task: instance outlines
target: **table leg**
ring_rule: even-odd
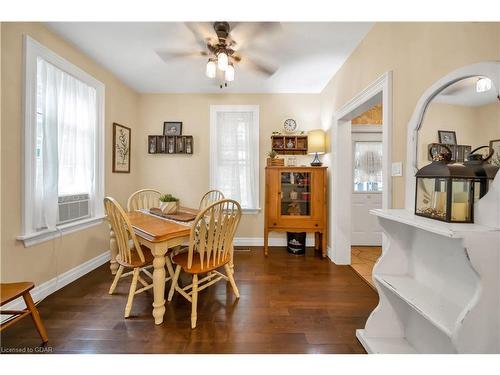
[[[118,255],[118,251],[115,233],[110,224],[110,254],[111,252],[110,259],[110,268],[112,275],[115,275],[119,267],[119,265],[116,260],[116,256]]]
[[[164,296],[165,290],[165,279],[166,275],[165,268],[165,252],[158,249],[154,249],[153,253],[154,257],[153,264],[154,268],[153,275],[153,292],[154,296],[153,309],[153,316],[157,325],[162,324],[165,311],[165,300]]]

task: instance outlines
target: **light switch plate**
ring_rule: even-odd
[[[402,167],[402,162],[393,162],[391,168],[391,176],[396,177],[403,176]]]

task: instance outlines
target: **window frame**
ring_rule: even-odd
[[[254,182],[255,187],[257,207],[251,208],[242,208],[243,214],[257,214],[261,211],[260,192],[260,157],[259,148],[260,144],[259,131],[259,117],[260,105],[210,105],[210,166],[209,170],[210,178],[210,182],[209,189],[217,189],[214,183],[215,179],[216,163],[216,151],[217,129],[216,131],[217,115],[220,112],[239,112],[244,111],[253,113],[252,135],[257,142],[254,142],[255,152],[257,159],[255,163],[255,170],[254,172],[256,177]]]
[[[22,166],[22,196],[21,234],[16,239],[24,241],[24,246],[29,246],[102,223],[105,216],[102,202],[104,197],[104,187],[105,155],[104,143],[105,131],[104,127],[105,101],[105,85],[75,65],[60,56],[25,33],[23,47],[23,83],[23,87]],[[36,231],[32,226],[33,211],[34,183],[36,164],[35,154],[36,150],[37,105],[37,61],[39,57],[90,86],[96,90],[96,135],[97,153],[95,169],[96,173],[95,198],[93,202],[93,216],[57,226],[55,230]]]

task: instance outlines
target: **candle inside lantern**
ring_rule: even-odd
[[[462,203],[458,202],[460,203],[453,203],[452,206],[452,210],[451,214],[452,220],[457,221],[466,221],[467,217],[467,203]]]

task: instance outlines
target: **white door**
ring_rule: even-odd
[[[376,217],[373,215],[369,214],[370,209],[382,208],[382,133],[358,133],[353,132],[352,137],[353,162],[352,201],[351,229],[352,227],[351,240],[352,246],[382,246],[382,233]]]

